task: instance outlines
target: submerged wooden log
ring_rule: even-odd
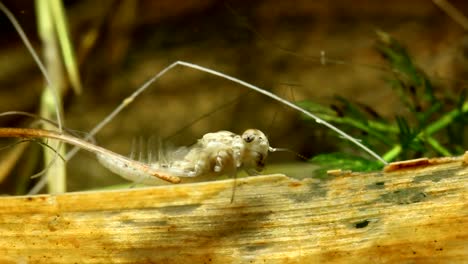
[[[383,262],[460,263],[468,260],[468,166],[460,158],[435,160],[391,167],[385,171],[372,173],[330,172],[330,179],[292,179],[282,175],[269,175],[239,179],[234,203],[229,203],[233,184],[231,180],[136,189],[0,198],[0,263],[7,263],[88,263],[321,263],[370,263]]]

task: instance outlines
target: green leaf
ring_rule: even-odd
[[[319,117],[325,119],[328,117],[336,117],[337,115],[336,111],[328,107],[314,102],[309,100],[302,100],[304,101],[299,101],[295,103],[296,105],[313,113]],[[305,120],[309,120],[316,121],[311,118],[305,115],[301,115]]]
[[[402,101],[411,111],[416,113],[424,111],[424,108],[433,105],[437,100],[434,94],[432,85],[426,74],[415,65],[405,48],[386,32],[381,31],[377,31],[378,40],[376,47],[383,57],[389,63],[395,79],[392,83],[392,87],[396,89]]]
[[[341,97],[336,97],[338,103],[329,108],[310,101],[302,101],[296,104],[307,110],[314,113],[321,118],[329,122],[345,126],[349,129],[354,129],[348,133],[358,134],[357,137],[361,138],[366,145],[376,145],[374,144],[370,144],[369,141],[375,141],[384,143],[386,145],[392,145],[396,143],[395,139],[399,129],[395,126],[389,125],[388,122],[382,119],[371,109],[364,105],[355,104]],[[310,120],[312,119],[304,117],[304,120]]]
[[[345,115],[357,120],[361,121],[361,123],[367,124],[368,118],[364,112],[360,110],[358,106],[352,103],[348,100],[343,97],[339,96],[335,96],[335,99],[342,104],[344,108],[343,111]]]
[[[417,151],[422,151],[424,150],[424,146],[421,142],[417,137],[420,131],[413,130],[409,125],[406,119],[400,116],[397,116],[396,119],[400,132],[398,136],[400,141],[400,143],[403,148],[403,150],[409,150],[409,149]]]

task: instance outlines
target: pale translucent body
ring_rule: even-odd
[[[228,175],[233,176],[240,169],[245,170],[248,174],[253,175],[259,174],[263,168],[269,151],[274,151],[275,149],[270,147],[268,140],[264,133],[256,129],[248,129],[241,135],[236,134],[228,131],[221,131],[213,133],[207,133],[192,146],[188,148],[184,147],[178,149],[160,156],[158,161],[150,164],[150,167],[159,174],[181,177],[214,177],[224,175]],[[107,155],[98,154],[97,156],[100,163],[113,172],[128,180],[143,184],[154,185],[160,184],[161,180],[149,173],[135,168],[126,163]]]

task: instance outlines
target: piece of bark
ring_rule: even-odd
[[[357,173],[333,171],[327,180],[310,179],[298,180],[281,175],[270,175],[238,179],[235,200],[231,205],[232,180],[120,190],[0,198],[0,263],[300,263],[460,263],[468,261],[468,166],[460,158],[435,160],[420,165],[396,167],[388,172]]]

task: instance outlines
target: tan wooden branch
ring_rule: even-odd
[[[196,263],[400,263],[462,263],[468,260],[468,167],[461,158],[445,159],[407,163],[402,166],[394,166],[391,170],[366,174],[335,171],[327,180],[308,179],[298,180],[281,175],[269,175],[239,179],[234,204],[230,202],[233,181],[229,180],[191,184],[185,184],[136,189],[0,198],[0,263],[7,263]]]

